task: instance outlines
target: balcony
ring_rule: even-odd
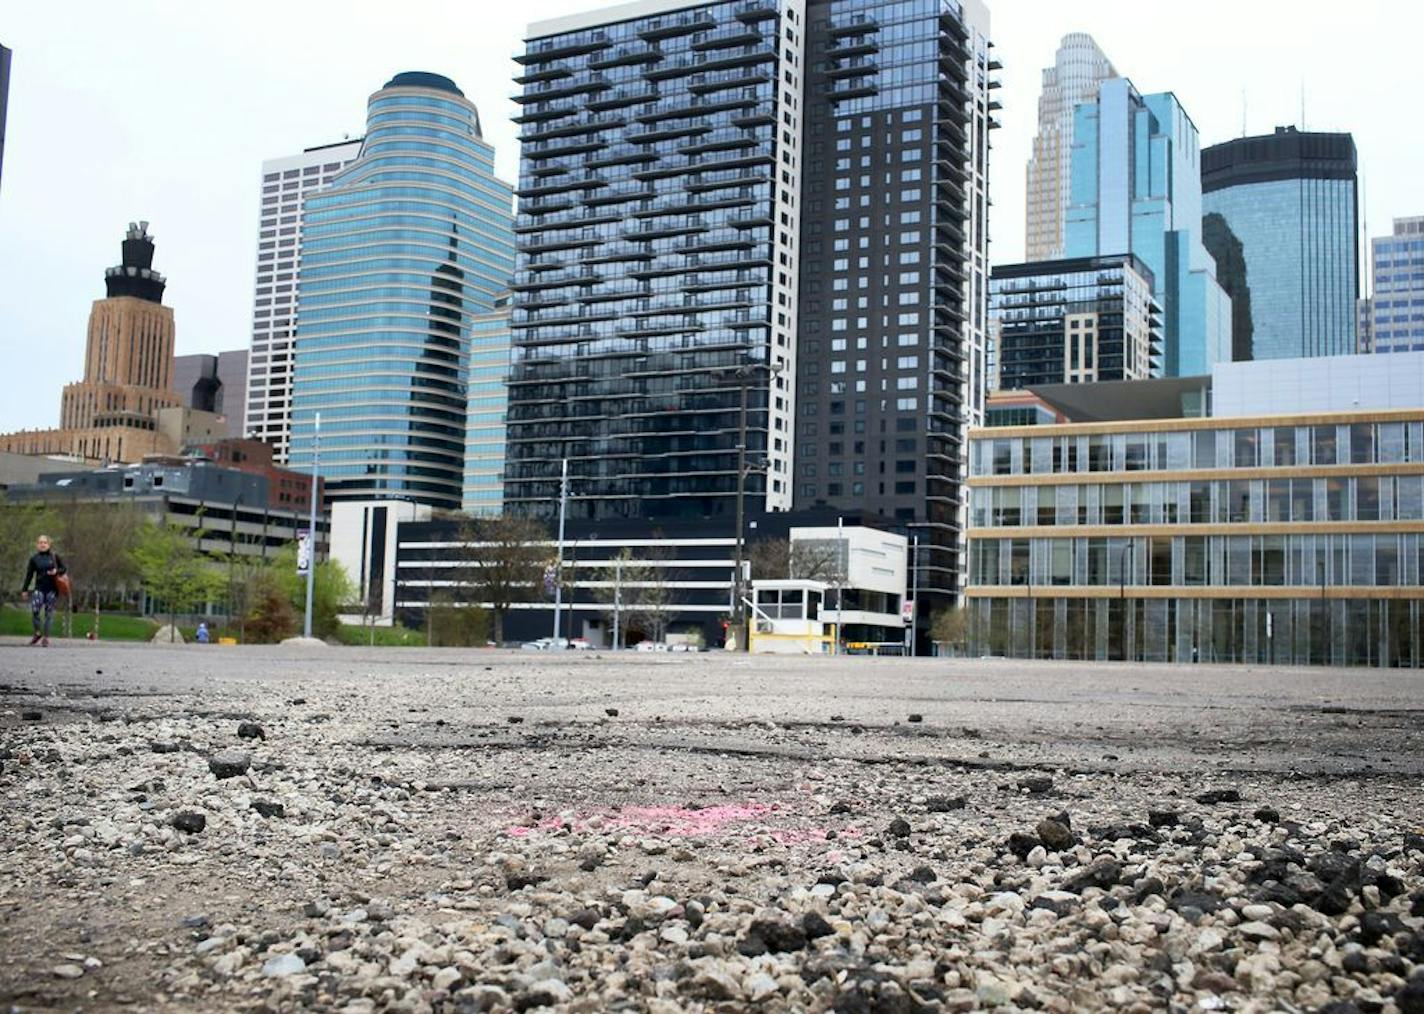
[[[831,89],[826,96],[833,101],[841,101],[863,97],[873,96],[879,93],[879,88],[875,85],[853,80],[845,85]]]
[[[519,253],[530,254],[582,248],[599,245],[600,241],[597,237],[587,235],[573,236],[535,236],[526,241],[516,241],[516,249]]]
[[[573,115],[579,112],[579,105],[571,103],[561,105],[540,103],[531,108],[526,108],[518,115],[511,117],[512,122],[521,124],[528,123],[541,122],[562,117]]]
[[[606,241],[593,244],[594,249],[580,256],[579,262],[585,265],[603,263],[616,263],[632,261],[651,261],[655,254],[640,244]]]
[[[880,51],[880,45],[876,40],[867,36],[853,36],[841,43],[826,49],[826,56],[832,60],[836,60],[874,53]]]
[[[521,234],[536,232],[554,228],[574,228],[602,224],[614,223],[621,220],[622,216],[616,213],[592,213],[582,211],[571,214],[564,214],[549,218],[531,218],[522,214],[517,217],[514,227],[514,233]]]
[[[649,42],[704,31],[710,31],[717,27],[716,20],[704,12],[654,19],[644,28],[637,33],[639,37]]]
[[[675,276],[684,273],[686,266],[680,259],[676,259],[672,262],[662,261],[663,262],[653,261],[650,257],[650,263],[646,266],[628,272],[630,278],[646,281],[654,278]]]
[[[604,181],[591,174],[578,174],[570,173],[565,175],[547,177],[548,182],[541,182],[534,186],[522,187],[514,192],[518,198],[532,198],[579,189],[593,190],[607,185]]]
[[[690,47],[693,51],[702,51],[741,46],[753,45],[765,40],[762,33],[746,21],[741,24],[725,27],[694,38]]]
[[[740,4],[736,7],[734,16],[740,21],[751,23],[778,18],[778,12],[775,4],[769,0],[747,0],[747,3]]]
[[[764,142],[756,136],[723,130],[701,138],[693,143],[677,146],[676,153],[691,156],[723,151],[743,150],[758,147]]]
[[[623,46],[612,50],[595,59],[588,61],[588,67],[596,71],[615,67],[659,62],[663,57],[662,53],[653,46]]]
[[[555,81],[551,81],[524,88],[523,92],[512,97],[515,102],[522,105],[571,97],[586,93],[594,93],[608,90],[612,85],[603,74],[588,74]]]
[[[722,90],[728,90],[768,83],[772,80],[770,74],[758,69],[736,69],[728,71],[693,75],[687,85],[688,90],[694,94],[703,95]]]
[[[641,123],[655,123],[665,120],[704,116],[719,112],[742,108],[755,105],[756,99],[740,98],[731,98],[711,100],[700,97],[679,96],[657,104],[653,109],[638,113],[634,118]]]
[[[664,127],[653,129],[647,129],[629,133],[625,135],[625,140],[632,144],[650,144],[686,136],[695,136],[707,133],[712,129],[708,124],[700,122],[690,122],[673,127]]]
[[[832,19],[828,27],[828,35],[835,40],[847,36],[868,34],[879,30],[879,23],[873,16],[862,14],[856,14]]]
[[[699,168],[694,178],[690,178],[683,187],[690,192],[704,192],[735,187],[750,186],[771,182],[771,173],[764,171],[729,170],[714,172],[708,172]]]
[[[531,84],[555,80],[572,76],[572,71],[564,67],[555,66],[529,72],[514,78],[515,83],[522,85]]]
[[[532,160],[542,160],[597,151],[609,147],[609,141],[580,137],[566,139],[560,138],[539,142],[531,142],[521,145],[520,153],[522,158]]]
[[[708,226],[698,219],[678,223],[639,222],[625,226],[619,234],[625,239],[644,242],[652,240],[703,233],[708,230]]]
[[[517,136],[520,143],[526,143],[623,127],[627,121],[625,116],[616,115],[587,116],[545,127],[526,131]]]
[[[624,144],[620,143],[615,147],[611,147],[599,154],[585,159],[583,165],[590,169],[598,169],[616,166],[656,161],[658,156],[654,153],[644,150],[634,150]]]
[[[641,86],[614,89],[588,101],[585,106],[591,111],[599,112],[620,108],[639,103],[655,101],[660,97],[656,87]]]
[[[878,64],[872,60],[857,60],[830,67],[826,72],[826,76],[833,80],[864,76],[877,73],[879,69]]]
[[[539,290],[577,285],[584,286],[597,284],[603,281],[604,276],[594,271],[586,269],[569,269],[553,271],[544,270],[540,271],[527,270],[516,273],[511,280],[509,288],[516,292],[533,292]]]
[[[705,331],[706,326],[699,322],[688,322],[684,320],[665,320],[645,319],[634,322],[619,324],[615,330],[620,337],[633,338],[652,337]]]
[[[614,320],[617,315],[611,311],[588,312],[583,306],[570,312],[558,313],[547,313],[539,311],[531,311],[517,315],[511,321],[511,327],[522,328],[545,326],[573,326]],[[522,304],[516,303],[514,310],[519,311],[523,309]]]
[[[586,198],[585,203],[590,206],[610,205],[653,198],[657,195],[653,190],[639,183],[630,183],[626,182],[608,187],[597,194]]]
[[[539,40],[531,41],[523,54],[516,55],[513,60],[522,65],[528,65],[542,63],[557,59],[588,54],[607,48],[610,44],[604,32],[598,32],[586,38],[559,42],[552,39],[546,42]]]
[[[762,273],[744,270],[733,273],[726,270],[720,270],[707,274],[696,273],[685,276],[679,288],[686,292],[701,292],[752,286],[764,286],[769,279]],[[733,274],[731,278],[724,277],[729,274]]]
[[[675,253],[694,256],[704,254],[731,250],[746,251],[754,249],[758,244],[758,240],[739,235],[723,235],[708,236],[682,244],[674,248]]]

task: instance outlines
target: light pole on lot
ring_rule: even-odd
[[[555,597],[553,627],[553,648],[557,651],[561,628],[563,566],[563,550],[565,534],[566,513],[568,492],[568,459],[563,457],[561,468],[558,533],[556,546],[555,589]]]
[[[739,633],[738,651],[745,652],[749,650],[749,625],[744,601],[745,593],[743,588],[745,547],[745,492],[746,478],[751,471],[763,469],[763,465],[748,466],[747,457],[748,431],[748,392],[755,375],[764,369],[771,378],[781,372],[782,364],[749,363],[731,371],[739,383],[740,397],[737,454],[737,471],[735,517],[735,568],[733,578],[733,617]]]
[[[317,505],[319,482],[318,474],[320,445],[320,413],[316,412],[314,419],[314,433],[312,467],[312,479],[309,510],[309,547],[305,594],[304,637],[308,639],[312,638],[312,625],[314,586],[314,576],[316,567],[317,523]]]

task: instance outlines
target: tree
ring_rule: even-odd
[[[946,646],[953,652],[962,653],[966,650],[968,627],[968,615],[965,609],[957,607],[943,609],[935,613],[930,623],[930,637],[935,643]]]
[[[427,608],[427,645],[441,647],[470,647],[483,646],[490,640],[490,612],[479,607],[458,603],[457,596],[446,592],[437,594],[432,593],[430,604]]]
[[[841,580],[840,539],[806,539],[793,541],[783,538],[767,538],[751,543],[748,552],[753,580],[786,579],[817,580],[836,585]]]
[[[158,523],[150,521],[139,528],[134,544],[129,551],[130,561],[146,594],[166,611],[170,627],[175,627],[178,614],[187,612],[206,601],[218,586],[221,577],[213,569],[211,560],[194,547],[190,530],[166,522]]]
[[[140,512],[131,502],[68,502],[55,515],[53,526],[56,545],[69,570],[74,590],[70,606],[72,613],[76,600],[87,601],[94,614],[93,636],[99,637],[102,603],[124,593],[136,576],[132,551],[145,525]]]
[[[667,564],[672,558],[664,551],[654,549],[645,557],[636,557],[626,547],[616,559],[605,565],[606,577],[612,584],[595,590],[596,597],[603,606],[605,615],[611,619],[616,604],[619,615],[620,641],[631,631],[641,632],[647,639],[657,642],[665,639],[676,597]]]
[[[276,643],[295,634],[298,628],[298,615],[291,601],[289,591],[273,569],[267,568],[256,572],[251,581],[250,607],[244,621],[244,630],[247,641],[257,644],[267,644]]]
[[[513,603],[532,601],[540,590],[548,554],[546,534],[541,526],[530,519],[502,516],[466,519],[460,526],[458,555],[463,566],[459,567],[469,600],[488,604],[493,619],[493,639],[498,646],[504,642],[504,620]]]
[[[13,580],[12,588],[18,591],[23,581],[28,560],[34,552],[34,542],[38,535],[47,533],[54,516],[44,505],[26,503],[0,502],[0,576],[0,581],[7,582]]]
[[[313,585],[312,630],[313,637],[324,638],[335,636],[340,627],[339,612],[355,597],[355,586],[338,561],[329,558],[316,563]],[[295,543],[289,543],[275,556],[273,565],[279,580],[287,592],[289,601],[300,617],[305,616],[306,588],[306,576],[297,572],[297,548]]]

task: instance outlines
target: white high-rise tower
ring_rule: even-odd
[[[1119,75],[1092,37],[1085,33],[1070,33],[1064,37],[1056,54],[1054,66],[1043,70],[1043,84],[1038,106],[1038,128],[1027,170],[1026,239],[1026,261],[1056,260],[1065,257],[1065,221],[1069,197],[1070,163],[1073,139],[1074,108],[1081,103],[1096,101],[1101,82]]]
[[[287,463],[290,436],[292,381],[303,202],[308,195],[328,185],[337,173],[359,155],[362,141],[358,139],[308,149],[295,156],[265,161],[262,168],[262,188],[251,347],[248,364],[245,434],[272,444],[275,463]]]

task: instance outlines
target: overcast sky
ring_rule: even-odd
[[[178,353],[211,352],[248,346],[261,162],[363,131],[366,97],[398,71],[418,68],[451,76],[478,106],[502,176],[516,177],[511,76],[527,22],[597,7],[597,0],[441,0],[205,3],[191,0],[67,0],[24,4],[0,3],[0,42],[14,50],[0,211],[0,430],[57,426],[61,386],[81,378],[86,319],[129,220],[147,219],[157,239],[156,267],[170,278],[165,301],[176,310]],[[1359,149],[1368,229],[1388,233],[1390,217],[1424,213],[1424,139],[1416,106],[1424,92],[1424,9],[1411,0],[1356,0],[1344,5],[1313,0],[989,0],[1004,87],[992,163],[992,260],[1000,264],[1022,258],[1025,163],[1033,134],[1041,69],[1051,63],[1059,38],[1069,31],[1090,31],[1114,63],[1143,92],[1175,90],[1207,144],[1301,120],[1308,129],[1353,131]]]

